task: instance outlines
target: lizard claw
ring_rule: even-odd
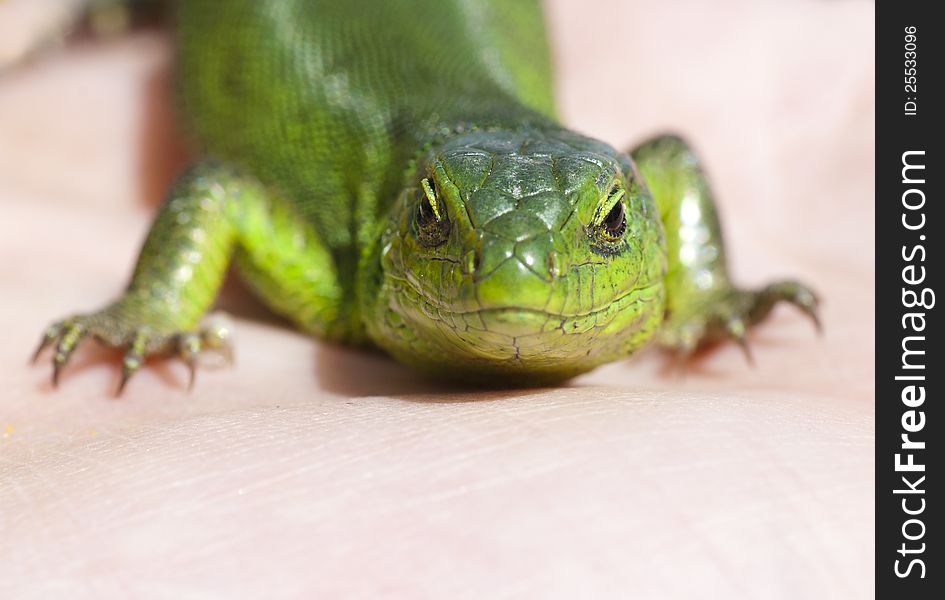
[[[115,396],[120,396],[131,376],[141,368],[145,358],[145,353],[149,340],[150,336],[147,329],[140,329],[134,333],[134,336],[126,348],[122,360],[122,370],[121,379]]]
[[[57,342],[53,360],[52,383],[54,387],[58,387],[58,382],[61,371],[68,362],[74,351],[87,334],[87,329],[73,319],[68,319],[50,327],[46,332],[42,341],[34,356],[34,361],[46,346],[50,345],[55,341]]]
[[[795,306],[803,312],[812,322],[818,335],[823,335],[823,328],[817,312],[819,305],[819,298],[810,288],[798,282],[789,280],[767,285],[759,294],[759,303],[763,300],[772,306],[779,301],[785,301]],[[767,310],[762,317],[767,314]]]
[[[51,325],[45,330],[41,339],[30,360],[31,363],[35,363],[44,350],[48,347],[60,337],[61,329],[61,324],[56,323]]]
[[[206,349],[220,353],[228,363],[233,362],[232,339],[232,327],[228,320],[212,315],[195,330],[187,331],[156,331],[151,327],[128,317],[127,312],[109,307],[98,312],[76,316],[54,323],[45,330],[38,346],[32,357],[34,362],[40,357],[45,349],[55,344],[52,379],[53,387],[57,386],[62,371],[80,342],[90,334],[105,345],[122,349],[121,376],[116,395],[120,396],[127,385],[128,381],[141,367],[149,356],[178,356],[188,368],[188,390],[193,388],[199,355]]]
[[[116,397],[120,397],[131,375],[136,371],[138,367],[129,368],[127,362],[123,360],[122,372],[120,382],[118,387],[116,391]]]
[[[747,327],[744,321],[738,317],[730,318],[726,323],[726,329],[728,336],[738,344],[742,350],[747,362],[752,368],[756,365],[749,345],[747,339]]]
[[[197,358],[202,346],[202,335],[192,332],[181,335],[178,341],[178,353],[188,368],[188,390],[193,389],[196,374]]]
[[[229,316],[221,312],[217,312],[209,315],[202,321],[199,333],[199,349],[204,349],[216,352],[222,356],[226,364],[233,364],[235,359],[233,350],[232,337],[233,326]]]
[[[739,344],[749,365],[754,366],[755,362],[747,340],[747,334],[751,327],[764,320],[777,303],[785,301],[799,308],[813,323],[819,334],[823,331],[817,312],[819,302],[817,296],[810,288],[798,282],[789,280],[770,284],[757,291],[750,291],[733,288],[721,289],[686,307],[683,313],[669,314],[660,335],[660,345],[676,352],[677,356],[687,356],[698,348],[720,341],[731,340]]]

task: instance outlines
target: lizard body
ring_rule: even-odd
[[[628,355],[651,340],[684,354],[725,336],[738,340],[780,300],[792,302],[816,319],[814,294],[800,283],[787,280],[750,292],[731,285],[713,200],[694,154],[682,139],[665,135],[626,153],[567,129],[555,119],[548,52],[538,3],[522,0],[414,0],[407,2],[288,0],[276,2],[190,0],[176,10],[177,92],[182,122],[202,158],[174,184],[151,229],[125,294],[99,311],[65,318],[46,329],[40,349],[55,344],[54,379],[80,341],[88,335],[124,350],[122,385],[150,354],[180,355],[192,368],[199,351],[221,344],[222,331],[200,325],[231,261],[267,304],[309,333],[325,339],[378,346],[404,362],[439,377],[503,384],[529,384],[563,379]]]

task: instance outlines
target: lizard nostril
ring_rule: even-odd
[[[474,274],[478,269],[480,264],[480,260],[478,252],[474,250],[469,250],[464,256],[463,265],[463,269],[466,274]]]

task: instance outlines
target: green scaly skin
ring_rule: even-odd
[[[815,318],[816,297],[799,282],[781,282],[757,291],[738,290],[729,281],[713,200],[694,156],[682,139],[662,136],[627,154],[562,127],[554,118],[549,59],[539,6],[531,1],[416,0],[411,2],[288,0],[278,2],[189,0],[177,6],[177,83],[181,120],[204,159],[180,177],[157,216],[125,295],[98,312],[60,320],[46,331],[40,348],[55,344],[54,379],[77,345],[88,334],[125,351],[122,385],[150,354],[179,355],[192,367],[200,350],[223,346],[227,331],[200,323],[215,297],[230,259],[264,300],[304,330],[327,340],[379,346],[396,358],[434,376],[497,385],[527,385],[564,379],[626,356],[652,340],[683,354],[726,336],[738,340],[780,300],[790,301]]]

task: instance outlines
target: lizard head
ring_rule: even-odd
[[[527,132],[480,131],[459,135],[431,149],[412,169],[380,240],[381,281],[373,305],[377,330],[372,337],[393,354],[441,377],[531,383],[569,377],[630,352],[650,338],[662,317],[665,253],[658,211],[629,157],[604,144],[566,131]]]

